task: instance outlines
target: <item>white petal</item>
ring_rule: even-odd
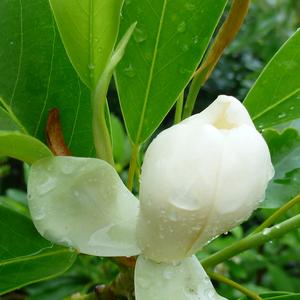
[[[268,148],[260,134],[255,128],[245,107],[235,98],[221,95],[215,102],[204,111],[160,133],[150,145],[146,153],[142,170],[140,197],[141,206],[137,234],[138,242],[145,256],[159,262],[167,262],[182,259],[193,254],[209,241],[221,233],[228,231],[248,218],[252,212],[263,198],[266,187],[273,174],[273,169]]]
[[[223,151],[223,156],[220,167],[220,172],[217,180],[215,196],[213,200],[213,206],[209,215],[207,216],[206,225],[203,231],[199,232],[198,239],[192,248],[189,252],[190,256],[199,250],[209,241],[221,234],[230,230],[244,221],[248,219],[251,214],[258,206],[260,201],[264,200],[265,193],[269,180],[273,177],[274,173],[270,158],[269,150],[262,136],[250,126],[242,126],[231,130],[226,135],[225,143]]]
[[[41,235],[55,243],[73,247],[86,254],[101,256],[130,256],[138,254],[140,251],[136,243],[136,226],[138,211],[138,201],[125,187],[115,170],[107,163],[98,159],[66,157],[55,157],[41,160],[33,165],[30,172],[28,187],[30,211],[35,225]]]
[[[136,300],[152,300],[156,299],[163,300],[220,300],[225,299],[217,294],[210,280],[204,270],[195,256],[183,260],[175,264],[156,263],[141,256],[137,259],[137,263],[135,273],[135,292]]]
[[[200,229],[210,209],[210,200],[214,195],[216,181],[211,178],[216,178],[219,167],[224,138],[214,127],[207,125],[199,127],[180,125],[171,128],[163,132],[152,143],[148,149],[145,157],[142,171],[140,197],[141,207],[137,232],[138,241],[144,255],[156,261],[163,261],[168,262],[181,259],[185,257]],[[198,135],[200,139],[194,137]]]

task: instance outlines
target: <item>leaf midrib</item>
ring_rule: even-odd
[[[35,255],[31,255],[27,256],[19,257],[16,259],[14,258],[2,261],[0,261],[0,267],[1,267],[12,264],[27,261],[39,259],[45,257],[52,256],[65,253],[75,254],[69,250],[71,249],[62,249],[60,250],[59,250],[52,252],[43,253]]]
[[[146,90],[144,101],[138,129],[135,141],[136,146],[139,142],[143,126],[146,110],[149,98],[150,90],[153,78],[153,75],[157,57],[158,51],[158,47],[160,39],[163,24],[165,16],[166,8],[168,0],[164,0],[162,11],[159,24],[156,40],[153,55],[153,57],[150,69],[149,77]]]
[[[93,68],[94,64],[94,54],[93,50],[94,46],[94,36],[93,25],[94,27],[93,16],[94,4],[93,0],[90,0],[89,7],[89,62],[88,69],[90,82],[90,86],[93,87],[94,83],[94,72],[92,68]]]
[[[264,110],[252,118],[253,122],[254,121],[265,114],[272,110],[276,107],[278,106],[289,99],[290,98],[299,92],[300,92],[300,88],[298,88],[291,93],[281,99],[272,105],[269,106]]]

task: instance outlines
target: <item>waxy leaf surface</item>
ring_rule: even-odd
[[[117,67],[116,80],[123,113],[128,132],[133,142],[138,144],[146,140],[159,125],[174,103],[180,93],[188,83],[202,57],[225,6],[226,0],[211,1],[207,0],[157,0],[149,1],[131,0],[125,2],[122,14],[120,36],[122,36],[129,26],[137,20],[137,26],[133,38],[128,45],[124,58]]]

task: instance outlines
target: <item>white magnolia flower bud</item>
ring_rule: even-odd
[[[142,171],[140,197],[140,213],[137,234],[139,244],[145,256],[159,262],[168,262],[181,259],[194,253],[210,240],[219,235],[228,231],[248,218],[252,212],[264,198],[266,187],[274,172],[268,148],[260,133],[256,131],[248,113],[242,104],[235,98],[221,95],[214,103],[201,113],[193,116],[178,124],[162,132],[151,144],[146,153]]]

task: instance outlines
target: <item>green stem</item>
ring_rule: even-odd
[[[264,230],[264,229],[269,227],[274,224],[277,219],[278,219],[284,214],[291,208],[297,204],[300,203],[300,194],[299,194],[287,203],[280,208],[273,214],[267,219],[258,227],[254,230],[253,234]]]
[[[193,79],[184,110],[184,118],[189,117],[192,113],[199,92],[201,88],[210,76],[222,55],[225,49],[232,41],[235,37],[239,31],[247,15],[251,0],[232,0],[232,4],[230,10],[226,19],[222,25],[219,31],[203,61],[200,67],[196,72]]]
[[[251,299],[258,300],[262,300],[262,298],[254,292],[241,285],[234,281],[221,275],[211,271],[207,271],[207,273],[211,279],[221,282],[229,286],[230,286],[239,291],[250,298]]]
[[[93,119],[93,131],[94,143],[97,157],[102,159],[114,166],[113,153],[111,140],[110,136],[105,117],[105,111],[106,95],[110,82],[111,76],[107,76],[103,81],[100,80],[99,84],[96,90],[94,95],[92,95]]]
[[[135,174],[137,166],[137,163],[140,146],[139,144],[134,144],[132,148],[131,156],[130,165],[128,173],[128,181],[127,186],[130,191],[132,191],[133,187]]]
[[[222,262],[227,260],[244,251],[261,245],[269,241],[280,237],[288,232],[300,227],[300,214],[270,228],[268,228],[263,231],[249,236],[233,244],[202,260],[201,263],[205,269],[213,267]]]
[[[184,90],[179,96],[176,103],[176,109],[175,113],[174,124],[175,124],[179,123],[182,119],[183,104],[184,100]]]

